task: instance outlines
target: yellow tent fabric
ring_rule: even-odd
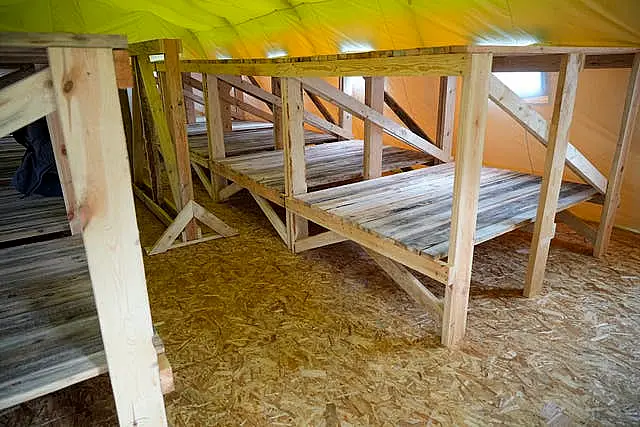
[[[287,53],[294,56],[328,54],[347,51],[393,49],[458,44],[475,44],[536,43],[562,45],[640,45],[640,0],[305,0],[242,0],[0,0],[0,31],[19,31],[105,33],[127,34],[130,43],[155,38],[182,38],[186,57],[260,57]]]

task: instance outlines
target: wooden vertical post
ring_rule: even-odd
[[[129,102],[129,98],[127,89],[118,89],[119,100],[121,109],[127,146],[128,160],[129,160],[130,168],[131,169],[134,167],[132,162],[133,158],[132,154],[133,148],[133,139],[132,118],[130,106]]]
[[[58,111],[75,192],[77,209],[82,217],[83,238],[110,378],[120,425],[167,425],[161,390],[157,356],[152,342],[153,331],[130,180],[129,168],[126,159],[126,145],[118,99],[112,50],[108,48],[49,48],[49,60]]]
[[[132,151],[130,154],[132,157],[132,166],[133,180],[134,184],[139,186],[145,183],[145,159],[143,127],[143,122],[140,97],[139,91],[141,90],[140,76],[137,64],[137,57],[132,57],[132,63],[134,82],[132,93]]]
[[[222,177],[214,173],[212,165],[213,161],[217,159],[223,159],[226,155],[224,139],[224,134],[222,116],[222,108],[219,91],[218,80],[215,75],[207,74],[203,74],[202,79],[205,104],[205,111],[208,141],[209,163],[209,167],[211,178],[211,196],[216,201],[220,201],[219,191],[226,185],[226,180]]]
[[[226,82],[222,80],[218,80],[218,84],[219,92],[221,97],[220,101],[220,105],[222,106],[221,112],[223,127],[223,132],[231,132],[232,128],[231,105],[222,98],[225,97],[231,97],[231,85]]]
[[[282,131],[284,154],[284,165],[285,197],[306,193],[307,189],[306,178],[306,169],[304,153],[304,126],[303,122],[304,108],[301,81],[293,78],[281,78],[282,109]],[[287,209],[286,218],[289,250],[294,251],[295,241],[308,235],[308,222],[304,218],[297,216]]]
[[[451,156],[453,143],[453,137],[456,97],[457,83],[457,76],[442,76],[440,79],[439,96],[437,126],[436,145],[444,151],[449,156]]]
[[[177,207],[179,211],[183,208],[194,198],[187,131],[182,81],[179,62],[179,40],[167,38],[164,42],[165,52],[165,74],[164,78],[165,88],[164,98],[166,111],[175,148],[177,169],[178,173],[181,205]],[[185,229],[186,240],[193,240],[200,237],[198,226],[193,219]]]
[[[186,119],[188,124],[196,123],[196,113],[195,104],[192,100],[185,97],[184,101],[185,105]],[[193,89],[190,85],[184,86],[183,84],[183,89],[189,93],[193,93]],[[190,76],[190,72],[186,74]]]
[[[352,124],[352,117],[351,113],[339,107],[338,112],[338,116],[339,126],[351,133],[353,129]],[[339,89],[346,94],[351,96],[353,94],[352,77],[346,77],[342,76],[344,77],[339,77],[338,83],[339,85]]]
[[[464,75],[455,169],[448,262],[450,267],[448,282],[445,289],[444,312],[442,326],[442,343],[446,346],[454,346],[460,343],[465,333],[473,254],[483,150],[486,128],[489,80],[492,63],[492,54],[473,54]]]
[[[363,174],[365,179],[370,179],[382,176],[383,129],[380,126],[376,125],[369,120],[365,119],[364,124],[364,160],[363,164],[364,168]],[[365,77],[365,104],[378,112],[383,113],[384,103],[384,93],[385,77]]]
[[[273,118],[274,138],[275,148],[279,150],[283,149],[282,130],[282,108],[279,106],[273,104]],[[281,98],[281,83],[279,77],[272,77],[271,80],[272,93],[277,97]]]
[[[620,193],[623,177],[624,167],[629,151],[640,104],[640,54],[636,54],[634,60],[628,86],[624,110],[622,116],[621,126],[616,149],[613,159],[608,181],[607,189],[599,226],[594,247],[594,256],[601,257],[606,253],[613,227],[616,211],[620,201]]]
[[[531,297],[539,293],[542,287],[547,259],[551,240],[555,233],[555,220],[567,149],[569,132],[572,120],[579,75],[584,57],[579,54],[568,54],[562,58],[555,98],[552,119],[550,125],[544,172],[542,179],[539,201],[530,252],[524,291],[524,296]]]

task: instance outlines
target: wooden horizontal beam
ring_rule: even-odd
[[[402,56],[359,56],[344,55],[304,58],[283,58],[289,60],[221,60],[217,61],[197,60],[181,61],[182,72],[192,72],[216,74],[266,76],[297,77],[373,76],[451,75],[461,76],[470,56],[466,54],[409,54]],[[378,52],[384,55],[388,52]]]
[[[55,98],[51,73],[50,69],[47,68],[5,88],[0,91],[0,137],[4,137],[12,132],[25,126],[42,117],[47,115],[56,109]]]
[[[496,77],[492,75],[490,78],[490,83],[489,98],[504,111],[520,124],[541,143],[546,146],[548,143],[549,129],[549,125],[542,115],[519,97],[510,89]],[[596,189],[601,193],[605,195],[607,186],[607,179],[576,147],[569,143],[567,148],[566,157],[566,162],[571,170]]]
[[[64,33],[13,32],[0,32],[0,47],[7,47],[42,48],[53,47],[90,48],[103,48],[126,49],[128,44],[126,36],[120,35],[86,34]]]
[[[384,132],[402,141],[415,148],[433,156],[445,162],[451,161],[449,157],[442,150],[391,119],[386,117],[381,113],[361,103],[351,96],[348,95],[321,79],[315,78],[302,78],[303,86],[310,91],[350,112],[354,115],[364,120],[368,120],[377,125],[383,128]]]
[[[348,240],[344,237],[332,231],[326,231],[318,234],[297,240],[294,244],[294,251],[298,253],[317,248],[342,242]]]
[[[148,55],[165,53],[166,49],[165,43],[167,40],[171,40],[173,43],[173,39],[154,39],[130,44],[124,47],[128,49],[130,57],[131,56]],[[178,53],[182,53],[182,45],[180,40],[176,39],[178,44],[177,45],[177,49]]]
[[[560,69],[561,54],[554,54],[550,55],[529,55],[507,56],[498,56],[493,58],[492,72],[524,72],[529,71],[558,72]],[[620,54],[600,55],[590,55],[586,57],[584,69],[590,69],[631,68],[633,61],[633,54],[627,53]]]

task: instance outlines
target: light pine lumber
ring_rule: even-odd
[[[339,126],[348,131],[351,132],[353,131],[353,125],[352,116],[350,112],[338,106],[338,121]],[[354,77],[348,77],[342,76],[338,78],[338,89],[347,95],[353,96],[353,81]],[[310,92],[307,90],[308,94],[313,92]]]
[[[182,61],[182,69],[186,72],[201,72],[216,74],[291,77],[324,77],[347,76],[384,76],[461,75],[469,59],[469,55],[465,53],[435,53],[436,51],[445,52],[444,48],[426,48],[410,51],[398,51],[400,56],[391,56],[394,52],[378,52],[374,55],[354,55],[326,56],[303,61],[275,60],[227,60],[223,61],[197,60]]]
[[[219,91],[218,80],[215,75],[203,74],[202,78],[203,88],[203,93],[205,101],[205,111],[207,131],[209,169],[211,172],[211,194],[214,201],[220,201],[219,191],[226,186],[226,180],[221,176],[215,173],[211,165],[213,161],[225,158],[224,126],[223,121],[223,107],[221,103],[221,95]]]
[[[223,128],[223,132],[228,132],[232,131],[232,113],[230,104],[221,99],[220,103],[221,107],[221,113]],[[220,94],[229,97],[231,96],[231,92],[232,86],[218,76],[218,89]]]
[[[332,231],[328,231],[304,238],[295,242],[295,252],[298,253],[317,248],[342,242],[347,240],[346,238]]]
[[[210,197],[213,198],[212,188],[209,176],[206,173],[203,167],[199,164],[192,158],[191,165],[196,174],[205,188]]]
[[[13,132],[54,111],[55,105],[50,70],[47,68],[23,79],[1,90],[0,91],[0,137],[3,137]]]
[[[569,131],[572,121],[579,75],[584,57],[579,54],[569,54],[562,59],[561,69],[559,74],[550,128],[540,195],[530,252],[525,282],[524,295],[530,297],[537,295],[542,287],[550,243],[555,233],[555,218],[568,143]]]
[[[436,145],[442,149],[444,153],[450,157],[452,152],[453,142],[454,123],[456,102],[457,81],[457,77],[453,76],[442,76],[440,79],[437,123]]]
[[[111,49],[94,48],[88,49],[48,48],[48,54],[54,90],[78,207],[85,217],[83,238],[113,392],[120,425],[135,425],[166,426],[167,422],[160,385],[157,356],[152,342],[153,332],[129,173],[126,157],[126,145],[118,103],[115,73]]]
[[[547,147],[550,133],[550,126],[542,115],[521,99],[503,83],[496,77],[492,75],[490,81],[490,91],[489,95],[491,100],[521,125],[542,144]],[[566,161],[570,169],[600,192],[605,195],[607,186],[607,179],[579,150],[570,143],[567,145]]]
[[[450,268],[445,293],[441,343],[448,347],[458,346],[464,338],[466,324],[477,215],[480,180],[487,116],[487,102],[492,56],[489,54],[471,55],[469,67],[463,78],[462,97],[455,168],[448,262]]]
[[[365,179],[380,177],[382,173],[383,130],[379,126],[367,119],[364,120],[364,146],[363,175]],[[382,115],[385,101],[384,95],[385,77],[365,77],[365,104]]]
[[[154,255],[168,251],[174,242],[186,227],[194,218],[194,214],[192,205],[193,201],[189,201],[185,206],[153,245],[151,249],[148,252],[149,255]],[[197,240],[195,239],[190,239],[189,241]]]
[[[178,206],[182,206],[181,192],[179,182],[178,167],[175,149],[164,111],[163,104],[153,73],[153,67],[147,56],[138,56],[137,61],[140,73],[140,84],[139,91],[141,99],[141,107],[144,115],[145,108],[148,112],[143,122],[145,129],[145,138],[153,143],[151,144],[156,146],[156,141],[162,155],[170,186],[172,193],[174,203]]]
[[[352,97],[345,94],[322,79],[314,78],[302,78],[303,85],[311,91],[351,112],[354,115],[364,120],[368,120],[384,129],[384,132],[402,141],[415,148],[433,156],[443,161],[448,161],[449,159],[442,150],[404,127],[399,125],[391,119],[369,107],[359,102]]]
[[[318,97],[309,91],[305,90],[305,92],[309,98],[324,118],[324,119],[333,124],[338,124],[324,104]]]
[[[98,48],[127,49],[128,46],[126,37],[121,35],[89,34],[80,34],[61,32],[48,33],[46,32],[0,32],[0,47],[14,47],[37,48],[55,47]]]
[[[46,118],[56,164],[56,168],[62,190],[66,210],[72,236],[82,232],[81,228],[82,224],[78,221],[76,209],[77,205],[66,149],[63,131],[61,127],[59,114],[56,110],[48,115]]]
[[[404,266],[374,251],[364,248],[368,254],[387,274],[397,284],[412,298],[428,312],[434,315],[441,322],[443,314],[443,302],[432,293]]]
[[[163,224],[168,227],[172,224],[173,220],[165,210],[161,207],[141,189],[134,184],[133,189],[134,194]]]
[[[164,42],[165,54],[165,80],[164,103],[170,130],[173,139],[176,161],[180,201],[177,205],[179,210],[191,201],[194,197],[186,122],[187,122],[184,101],[179,58],[180,46],[179,41],[169,39]],[[200,236],[197,224],[193,221],[186,226],[184,240],[193,240]]]
[[[640,106],[640,53],[635,55],[632,70],[630,76],[617,144],[610,171],[605,198],[594,247],[594,256],[601,257],[606,253],[614,224],[616,210],[620,202],[620,192],[623,179],[624,167],[628,156]]]
[[[299,80],[284,77],[281,81],[282,111],[282,130],[284,165],[284,194],[285,198],[300,194],[306,193],[307,189],[306,177],[304,127],[303,119],[304,115],[304,105],[302,95],[302,86]],[[287,245],[291,251],[294,251],[296,240],[307,237],[308,233],[308,223],[304,218],[297,216],[287,209],[286,214],[287,236]]]
[[[17,69],[11,72],[0,77],[0,90],[17,82],[35,73],[35,69],[34,64],[20,64]]]
[[[178,52],[181,53],[182,49],[181,41],[178,39],[155,39],[141,42],[133,43],[125,47],[128,51],[130,56],[149,56],[147,55],[166,53],[166,42],[177,44],[178,48]]]
[[[268,201],[255,193],[251,192],[251,195],[274,228],[277,233],[282,240],[288,245],[288,239],[287,228],[273,208]]]
[[[283,150],[282,129],[282,104],[280,101],[280,106],[272,103],[265,103],[272,108],[273,113],[274,133],[274,145],[276,150]],[[281,82],[279,77],[271,77],[271,87],[272,93],[276,98],[281,99]]]
[[[235,97],[229,96],[227,97],[223,95],[222,97],[224,101],[229,103],[231,105],[235,106],[239,109],[254,116],[258,118],[270,122],[274,121],[273,114],[260,109],[239,99]]]

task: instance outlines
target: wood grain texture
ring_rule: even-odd
[[[51,78],[51,73],[49,69],[44,69],[17,82],[1,90],[0,91],[0,138],[13,132],[54,111],[55,107]]]
[[[453,144],[453,138],[455,115],[457,83],[457,77],[451,76],[442,76],[440,79],[438,109],[436,142],[437,146],[441,148],[446,155],[451,156]]]
[[[166,418],[160,386],[157,357],[152,341],[153,332],[129,174],[126,158],[126,145],[118,103],[114,66],[110,49],[85,49],[49,48],[48,53],[57,105],[69,159],[69,163],[79,211],[84,217],[83,238],[109,371],[119,420],[122,425],[166,425]]]
[[[640,54],[636,54],[634,60],[632,71],[630,75],[624,109],[616,149],[610,170],[606,194],[594,248],[594,256],[601,257],[606,253],[614,223],[616,211],[620,202],[620,194],[623,178],[624,167],[628,156],[640,106]]]
[[[381,127],[367,119],[364,120],[364,178],[369,179],[381,176],[382,172],[383,131]],[[383,113],[385,88],[385,77],[365,77],[365,104],[369,107],[381,114]]]
[[[205,104],[205,111],[207,131],[207,155],[209,163],[205,166],[211,170],[210,162],[215,159],[223,159],[226,154],[225,149],[223,115],[222,111],[221,96],[218,85],[218,80],[215,75],[203,74],[202,77],[203,92]],[[226,180],[222,177],[213,173],[210,179],[211,195],[215,201],[219,201],[219,192],[226,184]]]
[[[553,113],[550,126],[539,204],[536,217],[525,283],[524,296],[531,297],[539,293],[542,287],[550,243],[555,234],[555,217],[562,180],[563,168],[565,161],[568,144],[569,130],[572,122],[578,83],[578,78],[584,57],[579,54],[570,54],[563,58],[557,84]]]
[[[449,348],[459,345],[463,339],[465,334],[474,245],[476,230],[487,114],[487,102],[489,87],[489,78],[492,58],[490,54],[472,55],[468,70],[464,75],[453,188],[451,215],[451,225],[448,251],[449,277],[445,289],[444,308],[441,343]]]
[[[37,47],[41,48],[54,47],[100,48],[127,49],[128,46],[126,37],[121,35],[87,34],[81,34],[57,32],[56,33],[36,32],[0,32],[0,46],[5,47]]]

